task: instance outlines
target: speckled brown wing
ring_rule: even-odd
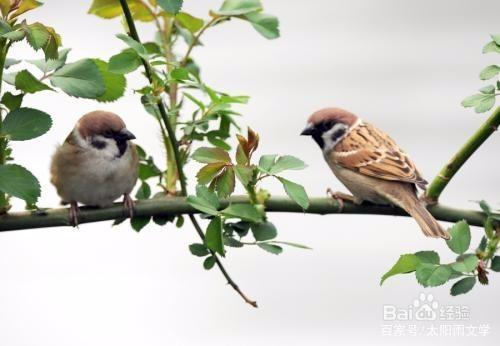
[[[362,122],[351,130],[341,142],[337,144],[331,154],[331,158],[340,165],[344,167],[366,175],[386,180],[407,182],[412,183],[425,190],[427,182],[422,178],[415,165],[390,137],[370,124]]]

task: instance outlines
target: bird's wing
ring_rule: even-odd
[[[370,124],[363,122],[351,130],[346,136],[334,149],[331,154],[333,161],[344,167],[356,171],[363,174],[387,180],[398,181],[413,183],[425,190],[427,182],[422,178],[415,165],[399,146],[387,135]]]

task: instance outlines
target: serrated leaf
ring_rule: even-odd
[[[259,161],[259,165],[258,166],[260,170],[268,174],[271,168],[274,164],[278,155],[271,154],[273,155],[262,155]]]
[[[34,93],[46,90],[55,91],[51,87],[40,81],[35,77],[27,70],[22,70],[17,73],[15,77],[15,85],[16,89],[20,90],[26,93]]]
[[[282,184],[285,191],[288,196],[295,202],[305,210],[309,207],[309,199],[307,194],[303,186],[288,180],[281,177],[278,178]]]
[[[43,47],[47,42],[49,38],[50,34],[44,25],[37,22],[32,24],[24,26],[23,27],[26,31],[26,37],[28,42],[32,48],[36,51]]]
[[[448,230],[451,236],[451,239],[446,241],[449,248],[454,252],[460,255],[464,253],[469,249],[471,238],[470,228],[466,221],[462,220],[455,224]]]
[[[186,202],[192,207],[206,214],[213,215],[215,216],[218,215],[217,209],[213,208],[215,207],[213,206],[203,199],[195,196],[188,196]]]
[[[244,244],[236,239],[235,239],[231,237],[226,237],[228,236],[224,237],[224,244],[227,246],[238,248],[240,248],[244,246]]]
[[[134,71],[141,65],[141,61],[139,55],[132,49],[126,49],[120,53],[115,55],[110,58],[108,66],[108,71],[114,73],[122,74],[126,74]]]
[[[381,286],[385,280],[390,277],[399,274],[404,274],[409,273],[415,271],[417,266],[420,262],[419,258],[414,254],[406,254],[400,256],[398,260],[389,271],[384,274],[381,279],[380,284]]]
[[[206,258],[203,263],[203,266],[205,270],[209,270],[213,268],[216,262],[214,256],[210,256]]]
[[[16,11],[13,12],[10,16],[10,18],[14,18],[26,12],[36,8],[43,5],[43,3],[39,1],[33,0],[22,0],[19,5],[19,6]]]
[[[469,292],[474,286],[476,282],[476,277],[466,277],[454,283],[455,284],[451,287],[450,294],[453,296],[455,296]]]
[[[268,39],[277,39],[280,35],[278,18],[276,16],[259,12],[254,12],[252,13],[248,13],[245,17],[252,25],[255,29],[258,32],[264,37]]]
[[[116,100],[123,96],[126,88],[126,78],[121,74],[116,74],[108,70],[108,65],[106,62],[99,59],[93,59],[99,69],[103,79],[105,87],[105,91],[103,94],[96,98],[97,101],[102,102],[111,102]]]
[[[4,165],[0,165],[0,190],[10,195],[24,200],[29,204],[34,204],[40,196],[41,191],[39,182],[33,174],[25,168],[16,164],[6,164]]]
[[[64,49],[59,50],[57,59],[52,59],[44,60],[46,59],[31,60],[27,60],[27,61],[35,66],[41,71],[45,74],[52,71],[56,70],[62,67],[66,62],[67,56],[70,50],[70,49],[66,48]]]
[[[417,256],[421,263],[425,263],[438,264],[440,263],[440,259],[438,253],[434,251],[420,251],[415,253],[416,257]]]
[[[217,163],[211,163],[206,165],[200,169],[196,176],[199,184],[205,185],[206,184],[210,183],[221,171],[225,166],[225,163],[215,162]]]
[[[116,37],[123,41],[125,43],[132,49],[142,58],[146,60],[149,58],[147,50],[142,43],[139,42],[135,40],[129,36],[124,34],[117,34]]]
[[[22,141],[32,139],[40,136],[47,132],[52,127],[52,121],[50,115],[37,109],[27,108],[19,108],[8,113],[4,120],[1,133],[7,136],[14,141]]]
[[[183,4],[183,0],[157,0],[157,4],[165,11],[171,14],[178,14],[181,9]]]
[[[493,85],[487,85],[487,86],[480,88],[479,91],[484,94],[494,94],[495,92],[495,86]]]
[[[231,16],[235,16],[247,14],[252,12],[261,11],[262,7],[260,0],[225,0],[219,10],[214,12],[219,15]]]
[[[253,170],[251,167],[239,165],[235,165],[234,168],[235,173],[239,181],[245,186],[249,184],[253,177]]]
[[[2,97],[1,101],[0,102],[3,104],[11,111],[18,109],[21,106],[24,95],[23,93],[22,93],[15,95],[9,92],[5,92]]]
[[[201,147],[196,150],[192,155],[193,159],[201,163],[219,163],[221,162],[231,164],[231,158],[227,152],[219,148],[215,148]]]
[[[222,257],[225,254],[223,241],[222,226],[222,221],[220,217],[214,217],[210,222],[207,228],[205,236],[205,245],[214,252],[219,253]]]
[[[418,282],[425,287],[433,287],[441,285],[447,282],[450,278],[452,274],[452,270],[450,266],[446,265],[436,265],[428,263],[419,263],[416,268],[416,277]]]
[[[251,227],[252,233],[256,241],[264,241],[274,239],[277,235],[277,230],[275,226],[270,222],[262,222],[264,223],[252,224]]]
[[[235,186],[235,175],[234,170],[232,166],[226,166],[223,171],[216,179],[216,190],[218,194],[219,198],[224,198],[228,197],[233,193]]]
[[[491,270],[492,270],[496,272],[500,272],[500,256],[494,256],[491,263]]]
[[[203,27],[204,23],[205,22],[201,19],[184,12],[179,12],[175,17],[175,18],[180,25],[188,30],[192,33],[196,33],[198,31]]]
[[[494,106],[495,102],[495,95],[489,94],[488,95],[484,95],[483,97],[478,103],[475,108],[475,112],[478,113],[482,113],[488,111]]]
[[[194,243],[188,246],[191,253],[195,256],[202,257],[209,255],[210,253],[207,247],[203,244],[198,243]]]
[[[130,223],[132,227],[136,232],[140,232],[151,220],[151,216],[134,216],[130,221]]]
[[[479,76],[481,80],[487,80],[492,78],[496,76],[500,71],[500,66],[494,65],[490,65],[481,70],[481,71]]]
[[[288,155],[284,155],[286,156],[280,156],[276,161],[268,170],[269,173],[274,175],[287,170],[300,170],[306,168],[307,166],[303,161],[295,157]]]
[[[94,99],[97,98],[105,93],[106,89],[103,78],[96,63],[90,59],[83,59],[76,62],[65,65],[55,72],[50,78],[52,85],[61,89],[67,94],[71,96]]]
[[[253,205],[249,204],[231,204],[225,209],[221,211],[222,215],[227,218],[238,218],[242,220],[256,223],[262,221],[262,215]]]
[[[198,185],[196,188],[196,193],[197,197],[201,198],[211,205],[215,208],[218,209],[220,206],[219,201],[216,194],[212,191],[210,190],[206,187],[202,185]]]
[[[452,269],[459,272],[466,273],[473,272],[476,268],[478,265],[478,259],[476,255],[474,254],[463,255],[457,262],[451,264]]]
[[[142,182],[142,183],[137,191],[135,195],[136,198],[140,200],[148,199],[151,195],[151,190],[150,186],[146,182]]]
[[[21,40],[25,38],[26,34],[26,32],[22,30],[16,30],[4,34],[2,35],[1,36],[12,41],[16,42]]]
[[[282,253],[283,252],[283,248],[277,245],[269,243],[258,243],[257,245],[262,249],[272,254],[278,255]]]

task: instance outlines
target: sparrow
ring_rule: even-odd
[[[346,186],[353,196],[343,194],[342,199],[350,199],[356,204],[360,204],[364,201],[385,205],[394,205],[403,209],[414,218],[425,235],[430,237],[450,239],[449,233],[443,229],[426,208],[424,204],[417,196],[417,187],[425,191],[427,183],[422,177],[415,165],[405,152],[386,134],[369,123],[365,122],[349,111],[338,108],[326,108],[313,113],[309,118],[306,128],[302,131],[301,135],[311,136],[322,150],[324,158],[336,177]]]
[[[130,140],[137,138],[127,129],[123,120],[116,114],[109,112],[97,110],[86,114],[79,119],[75,126],[62,145],[58,146],[52,158],[50,169],[51,182],[55,187],[64,204],[70,204],[70,221],[73,226],[78,226],[78,203],[99,208],[111,206],[116,199],[123,195],[124,206],[129,216],[133,216],[134,203],[130,196],[132,190],[136,183],[138,176],[138,155],[136,147]]]

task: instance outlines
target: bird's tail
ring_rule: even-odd
[[[409,214],[415,219],[424,234],[429,237],[442,238],[447,240],[451,238],[449,233],[444,229],[442,227],[430,213],[426,208],[424,203],[420,200],[418,198],[415,193],[407,193],[398,197],[401,198],[397,201],[393,201],[400,203],[395,203],[405,210]]]

